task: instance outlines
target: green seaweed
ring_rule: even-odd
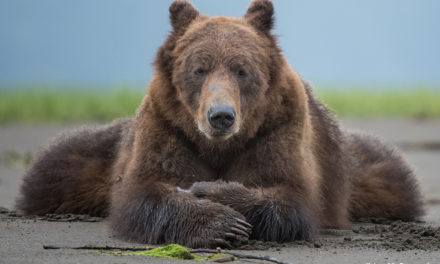
[[[169,245],[162,247],[156,248],[151,250],[134,252],[124,253],[121,255],[134,255],[151,256],[161,258],[179,259],[188,260],[192,260],[196,259],[197,256],[193,254],[186,248],[180,245],[176,244],[169,244]]]
[[[186,260],[200,261],[213,260],[222,257],[229,256],[226,254],[224,254],[219,251],[217,254],[212,254],[205,257],[201,257],[195,254],[191,253],[189,249],[178,244],[170,244],[163,247],[159,247],[154,249],[143,251],[128,252],[122,251],[111,252],[95,251],[96,252],[102,254],[114,255],[123,256],[131,255],[146,256],[150,256],[160,258],[164,258]]]

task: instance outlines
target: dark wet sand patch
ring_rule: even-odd
[[[354,223],[353,228],[349,230],[327,229],[322,230],[319,236],[309,240],[297,241],[289,243],[283,243],[256,241],[250,241],[249,244],[240,247],[240,249],[251,250],[265,250],[272,249],[279,250],[285,247],[298,247],[302,246],[324,250],[334,249],[335,247],[348,249],[353,248],[365,248],[381,250],[392,250],[401,251],[414,250],[435,251],[440,250],[440,227],[436,227],[430,226],[423,222],[404,222],[399,220],[395,221],[386,219],[369,218],[371,219],[360,219],[359,222]]]
[[[440,250],[440,227],[430,226],[423,222],[403,222],[399,220],[395,221],[387,219],[368,218],[370,219],[362,219],[358,222],[354,223],[352,229],[347,230],[331,229],[325,229],[320,232],[320,235],[312,239],[286,243],[268,242],[256,240],[250,240],[249,243],[238,248],[238,250],[262,250],[279,251],[283,248],[292,247],[299,247],[318,248],[321,250],[330,250],[336,247],[349,249],[354,248],[365,248],[381,250],[392,250],[401,251],[414,250],[433,251]],[[0,221],[13,221],[17,219],[32,219],[36,221],[67,222],[99,222],[105,220],[102,218],[85,215],[65,214],[61,215],[53,214],[48,214],[44,216],[23,216],[12,210],[0,207]]]
[[[24,216],[13,210],[10,210],[6,208],[2,207],[0,207],[0,213],[3,217],[2,218],[12,219],[17,218],[31,219],[44,221],[59,222],[99,222],[104,220],[104,218],[91,216],[87,215],[69,214],[47,214],[43,216]]]

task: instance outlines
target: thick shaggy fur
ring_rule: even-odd
[[[316,100],[310,87],[290,68],[270,31],[273,25],[273,6],[269,0],[257,0],[252,2],[244,18],[209,17],[202,15],[188,2],[178,0],[169,8],[173,31],[158,52],[155,64],[155,73],[146,96],[133,120],[117,121],[111,125],[95,129],[85,129],[58,139],[36,159],[24,179],[17,207],[26,214],[67,213],[84,213],[107,216],[112,230],[120,237],[134,241],[148,243],[179,243],[192,247],[237,246],[251,238],[275,241],[287,241],[310,238],[319,227],[343,228],[350,225],[350,221],[359,217],[385,217],[393,219],[415,220],[423,214],[422,199],[414,173],[398,151],[373,137],[343,130],[324,106]],[[210,125],[207,114],[209,108],[220,103],[234,108],[235,122],[228,130],[219,132]]]
[[[118,152],[118,147],[124,127],[130,126],[132,120],[118,120],[109,125],[93,128],[83,128],[59,136],[46,148],[42,150],[34,161],[24,177],[23,183],[21,187],[21,194],[17,200],[18,209],[27,214],[43,215],[50,213],[62,214],[66,213],[87,214],[95,216],[104,216],[108,214],[109,194],[111,186],[110,179],[111,169]]]

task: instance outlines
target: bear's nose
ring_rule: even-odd
[[[212,127],[213,127],[220,130],[225,130],[232,126],[234,124],[235,120],[236,113],[233,107],[226,105],[218,105],[210,108],[208,112],[208,119]]]

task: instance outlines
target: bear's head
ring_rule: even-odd
[[[243,18],[221,17],[212,17],[200,14],[188,1],[176,1],[170,7],[170,19],[173,30],[165,43],[159,50],[155,63],[156,70],[155,77],[161,81],[153,80],[153,87],[159,90],[169,89],[165,92],[159,92],[163,104],[167,106],[168,119],[183,129],[188,136],[195,132],[212,142],[225,142],[233,138],[244,137],[248,138],[254,136],[268,117],[267,113],[282,104],[279,93],[275,95],[277,102],[269,92],[284,66],[284,59],[274,37],[270,32],[274,24],[272,3],[268,0],[253,0]]]

